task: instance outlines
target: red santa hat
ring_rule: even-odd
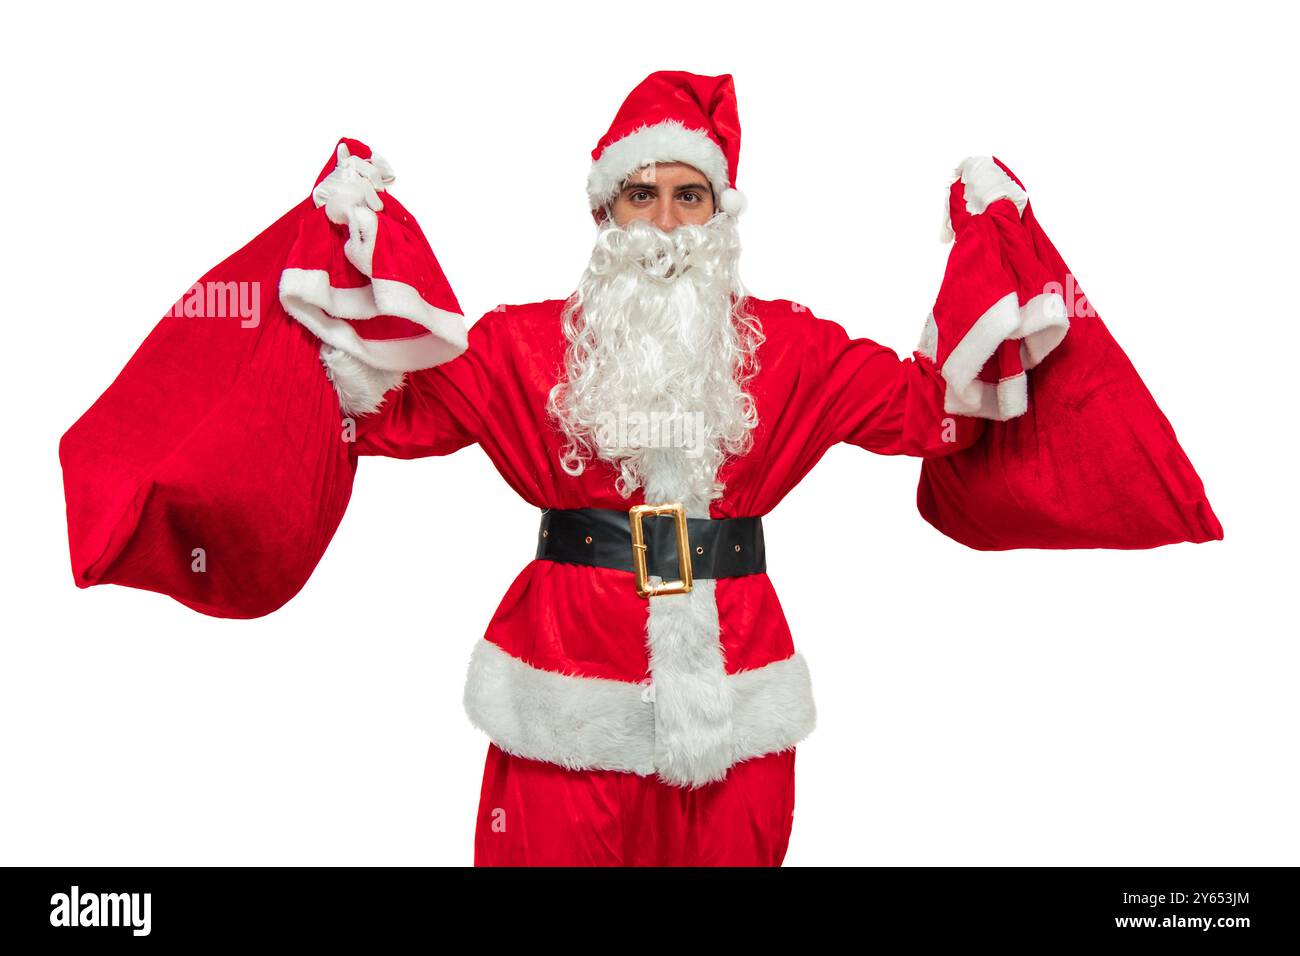
[[[680,71],[658,71],[648,76],[627,96],[610,127],[592,152],[593,161],[586,188],[592,210],[612,202],[631,173],[655,162],[682,162],[699,170],[708,177],[719,209],[735,217],[745,208],[745,196],[735,188],[740,144],[740,128],[734,83],[731,75],[702,76]]]

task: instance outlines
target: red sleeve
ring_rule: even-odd
[[[468,331],[468,350],[456,358],[433,368],[407,373],[402,386],[387,393],[383,405],[374,414],[359,416],[356,420],[356,454],[361,455],[379,455],[407,459],[449,454],[480,440],[490,394],[491,371],[494,366],[493,347],[493,314],[489,313]]]
[[[827,320],[815,319],[815,342],[824,376],[823,387],[830,400],[826,410],[835,439],[881,454],[932,457],[950,454],[970,446],[979,438],[985,424],[981,419],[952,414],[944,410],[945,381],[932,361],[919,354],[902,359],[892,350],[867,338],[851,338],[839,324]]]

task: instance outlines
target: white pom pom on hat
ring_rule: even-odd
[[[722,192],[719,203],[722,211],[734,217],[739,217],[745,210],[747,206],[747,199],[744,193],[734,188],[728,188]]]

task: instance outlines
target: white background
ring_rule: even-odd
[[[1025,180],[1039,218],[1175,426],[1227,531],[1225,542],[1144,552],[974,553],[939,535],[913,509],[918,463],[839,446],[767,520],[771,574],[813,673],[820,726],[798,752],[797,807],[787,864],[1297,864],[1296,676],[1296,240],[1295,29],[1255,6],[1003,5],[679,4],[315,4],[21,6],[8,11],[4,58],[4,320],[8,345],[0,714],[0,862],[8,864],[468,863],[486,741],[464,718],[460,697],[469,651],[534,544],[536,513],[507,489],[478,449],[418,462],[364,460],[343,527],[305,591],[278,613],[250,623],[208,619],[158,595],[112,587],[77,591],[69,573],[57,444],[188,284],[305,196],[339,135],[361,137],[395,164],[398,198],[419,217],[471,320],[495,306],[567,295],[585,263],[593,232],[583,191],[590,150],[630,88],[656,68],[735,74],[745,137],[738,185],[748,194],[743,274],[756,295],[789,298],[906,354],[914,347],[948,254],[937,239],[948,173],[963,155],[994,152]]]

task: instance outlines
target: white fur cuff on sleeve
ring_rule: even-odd
[[[322,345],[320,354],[322,362],[339,398],[341,410],[348,415],[360,415],[372,413],[382,406],[385,393],[404,384],[404,372],[377,369],[365,364],[343,350],[329,345]]]

